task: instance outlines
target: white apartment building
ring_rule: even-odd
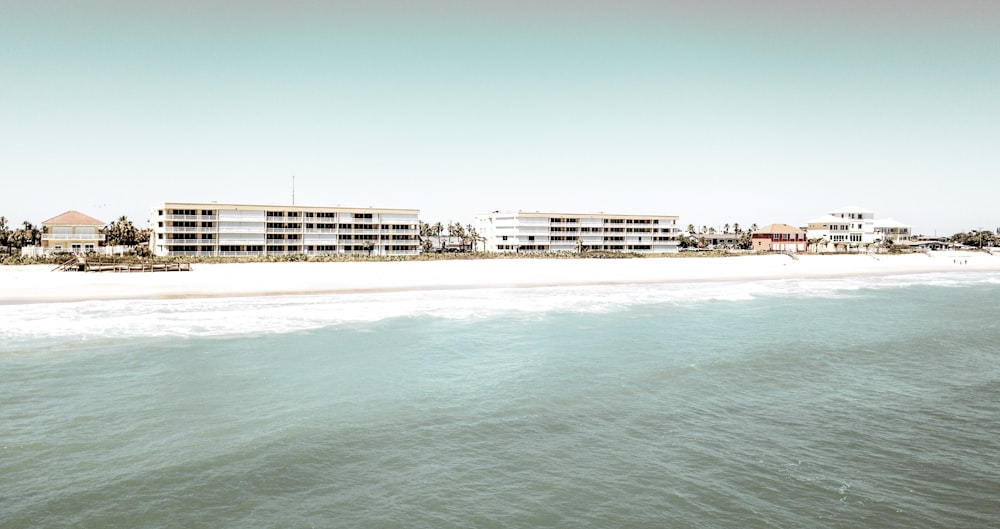
[[[832,243],[845,243],[849,246],[854,246],[862,244],[869,244],[875,242],[875,225],[874,212],[866,209],[854,206],[849,206],[829,212],[824,216],[808,221],[806,232],[808,239],[823,239]]]
[[[166,202],[152,207],[149,220],[152,231],[150,245],[152,252],[159,256],[229,256],[354,254],[399,256],[419,254],[418,209],[389,209],[283,205],[264,205],[176,202]]]
[[[476,216],[476,231],[485,239],[485,250],[491,252],[599,251],[615,251],[645,253],[665,253],[678,251],[678,217],[662,215],[616,215],[600,213],[581,214],[529,212],[518,211],[514,212],[497,212]]]

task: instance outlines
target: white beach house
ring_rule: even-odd
[[[912,237],[912,226],[903,223],[890,218],[884,219],[876,219],[874,227],[876,240],[880,240],[891,241],[895,243],[900,242],[909,242]]]
[[[678,216],[660,215],[635,215],[592,213],[517,212],[497,212],[476,216],[476,230],[484,239],[485,250],[490,252],[605,251],[614,251],[644,253],[671,253],[679,250]]]
[[[838,251],[870,245],[881,241],[908,242],[912,237],[912,227],[891,218],[876,219],[873,211],[854,206],[848,206],[830,212],[825,216],[810,220],[807,224],[807,234],[815,249],[821,251]]]
[[[267,205],[179,202],[164,202],[152,208],[149,221],[153,229],[149,245],[154,255],[227,256],[354,254],[400,256],[419,254],[418,209],[349,208],[325,206]]]
[[[872,244],[875,240],[875,220],[873,211],[854,206],[849,206],[832,211],[821,217],[807,221],[807,235],[810,240],[824,240],[833,244],[842,243],[847,246],[857,246],[861,244]]]

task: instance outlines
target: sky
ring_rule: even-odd
[[[256,0],[200,2],[0,0],[0,214],[18,226],[74,209],[108,222],[123,215],[145,228],[150,207],[169,200],[288,204],[297,204],[420,209],[423,221],[473,223],[476,214],[512,210],[679,215],[681,225],[713,226],[782,223],[797,225],[844,206],[859,206],[912,225],[916,233],[939,235],[1000,226],[1000,1],[904,1],[732,0],[714,1],[510,1],[342,2]]]

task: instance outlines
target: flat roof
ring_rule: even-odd
[[[484,217],[500,215],[511,215],[533,217],[578,217],[582,218],[591,217],[603,218],[607,217],[622,218],[661,218],[676,219],[680,217],[676,215],[650,214],[620,214],[599,212],[583,213],[524,211],[519,210],[517,211],[501,211],[477,215],[477,217]]]
[[[870,210],[856,206],[846,206],[829,212],[830,214],[845,213],[855,213],[870,214],[874,214],[874,212]]]
[[[353,212],[359,211],[410,214],[419,214],[420,209],[389,208],[334,206],[299,205],[283,204],[258,204],[211,202],[171,202],[156,203],[153,208],[176,208],[187,207],[199,209],[232,209],[267,210],[272,209],[307,211],[328,211]]]

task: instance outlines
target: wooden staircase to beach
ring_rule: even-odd
[[[74,256],[55,267],[53,271],[111,272],[151,272],[174,271],[192,271],[190,263],[162,263],[129,260],[112,257],[96,257]]]

